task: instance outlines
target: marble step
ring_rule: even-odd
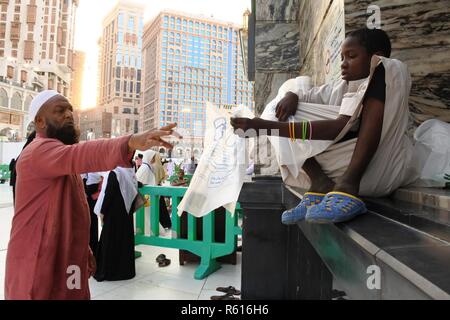
[[[364,198],[368,209],[381,215],[412,227],[439,239],[450,242],[450,210],[433,207],[422,204],[390,198]]]
[[[392,196],[392,198],[399,200],[410,202],[427,206],[440,209],[450,210],[450,189],[426,188],[403,188],[396,191]]]

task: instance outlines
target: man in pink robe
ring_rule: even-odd
[[[89,248],[90,216],[83,185],[80,175],[81,173],[113,170],[117,166],[132,167],[132,157],[135,150],[145,150],[155,146],[172,146],[160,138],[171,134],[175,124],[153,131],[115,139],[91,141],[77,144],[79,135],[74,125],[71,105],[63,96],[54,94],[39,107],[35,119],[37,137],[22,153],[17,164],[17,198],[6,262],[5,299],[90,299],[88,279],[95,271],[95,260]]]

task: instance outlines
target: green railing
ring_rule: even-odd
[[[0,167],[0,179],[1,181],[5,181],[10,179],[10,175],[9,166],[8,164],[1,164]]]
[[[189,185],[191,181],[193,176],[191,175],[184,175],[184,179],[187,180],[187,184]],[[171,183],[176,179],[179,177],[176,175],[172,175],[174,176],[170,176],[167,180]]]
[[[180,238],[181,223],[177,208],[187,189],[184,187],[169,187],[147,186],[140,189],[142,195],[148,195],[150,200],[150,236],[145,235],[145,208],[141,208],[136,214],[136,226],[135,245],[147,245],[186,250],[198,255],[201,259],[199,267],[195,270],[194,279],[203,279],[220,268],[220,264],[216,260],[217,258],[231,254],[236,250],[237,244],[237,235],[241,234],[242,230],[238,225],[238,214],[231,215],[227,210],[225,217],[225,242],[214,242],[215,216],[214,212],[208,214],[201,218],[203,220],[202,229],[202,240],[197,240],[197,228],[196,219],[192,214],[187,213],[187,239]],[[160,237],[159,228],[159,198],[163,196],[172,200],[172,238]],[[138,258],[142,254],[139,252],[135,253]]]

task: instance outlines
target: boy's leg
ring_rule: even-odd
[[[302,168],[307,174],[311,181],[311,186],[307,192],[323,193],[325,194],[333,190],[335,184],[323,171],[319,164],[315,158],[308,158],[305,162]]]
[[[308,191],[310,194],[304,196],[299,204],[294,208],[285,211],[282,215],[282,223],[287,225],[294,224],[304,219],[307,213],[308,208],[318,204],[321,202],[325,194],[333,190],[334,183],[324,172],[315,158],[308,158],[305,162],[302,168],[310,178],[311,182],[311,186]]]
[[[384,112],[384,103],[374,98],[368,98],[363,109],[362,114],[360,129],[357,142],[355,148],[350,164],[343,176],[339,178],[334,189],[334,190],[354,195],[358,195],[360,182],[366,169],[373,157],[378,147],[381,136]]]

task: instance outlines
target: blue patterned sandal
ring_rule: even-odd
[[[306,216],[306,221],[313,223],[319,223],[326,224],[344,222],[352,219],[359,215],[364,214],[367,210],[367,209],[363,201],[352,195],[340,192],[330,192],[325,197],[321,203],[308,209]]]
[[[283,212],[282,217],[282,223],[286,225],[290,225],[295,224],[300,221],[304,220],[307,212],[307,209],[313,206],[318,205],[322,201],[326,194],[316,193],[312,193],[308,192],[303,195],[301,202],[294,208]]]

